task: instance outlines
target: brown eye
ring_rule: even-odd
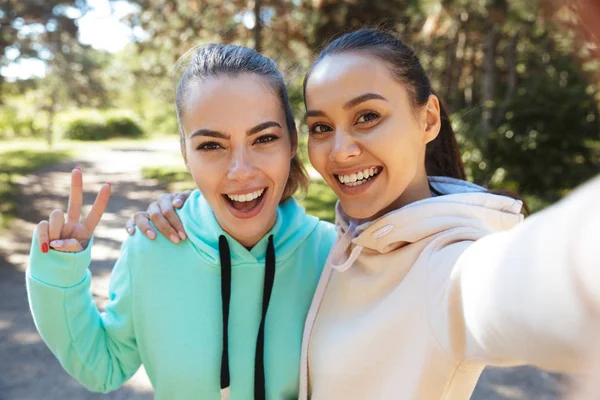
[[[211,151],[220,149],[222,147],[219,143],[215,142],[207,142],[200,144],[197,148],[197,150]]]
[[[322,124],[316,124],[311,127],[310,132],[312,134],[321,134],[332,131],[332,128],[326,125]]]
[[[363,114],[358,118],[357,123],[361,124],[362,123],[366,123],[371,122],[375,120],[379,119],[380,115],[374,112],[367,112]]]
[[[266,135],[259,137],[255,142],[256,144],[260,144],[269,143],[276,141],[280,137],[273,135]]]

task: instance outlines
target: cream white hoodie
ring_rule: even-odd
[[[415,202],[369,223],[355,225],[337,205],[337,224],[340,235],[323,273],[305,325],[299,399],[405,399],[409,400],[468,399],[485,365],[506,365],[531,364],[552,370],[573,371],[580,369],[588,343],[585,334],[598,314],[600,297],[600,177],[556,205],[521,222],[521,202],[507,197],[485,193],[482,188],[463,181],[430,177],[431,186],[444,195]]]

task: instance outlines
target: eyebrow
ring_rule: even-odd
[[[203,136],[217,138],[224,139],[228,139],[231,137],[230,136],[217,131],[206,129],[198,129],[191,134],[190,137],[191,138],[198,136]]]
[[[364,102],[371,100],[378,100],[389,101],[381,95],[374,93],[366,93],[355,98],[351,100],[344,104],[343,109],[348,110]],[[307,110],[306,115],[305,113],[305,118],[312,117],[324,117],[327,115],[323,111],[317,110]]]
[[[361,95],[347,102],[343,107],[344,110],[348,110],[357,105],[364,102],[371,100],[382,100],[386,101],[388,100],[384,97],[378,94],[374,93],[367,93],[362,95]]]
[[[218,131],[207,129],[198,129],[191,134],[190,137],[191,138],[198,136],[203,136],[216,138],[223,139],[230,139],[230,135],[225,134]],[[271,127],[277,127],[281,128],[280,124],[274,121],[267,121],[257,125],[246,132],[247,136],[251,136]]]
[[[247,136],[251,136],[271,127],[277,127],[282,128],[282,126],[278,123],[274,121],[267,121],[260,124],[259,124],[252,128],[247,131]]]

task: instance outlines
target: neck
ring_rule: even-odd
[[[369,219],[367,220],[374,220],[390,212],[401,208],[409,204],[431,197],[431,192],[429,186],[429,182],[424,170],[422,176],[417,176],[402,193],[401,195],[388,206],[381,210]]]
[[[243,246],[249,251],[264,237],[265,237],[275,224],[277,217],[276,213],[270,222],[262,229],[254,235],[248,235],[238,231],[234,232],[232,230],[222,227],[225,232],[227,233],[235,240]]]

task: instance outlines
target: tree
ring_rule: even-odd
[[[87,11],[86,0],[48,0],[43,2],[32,0],[5,0],[0,3],[0,67],[5,66],[22,58],[34,58],[47,61],[56,56],[56,52],[65,49],[77,41],[78,28],[74,18]],[[0,74],[0,87],[5,78]]]

